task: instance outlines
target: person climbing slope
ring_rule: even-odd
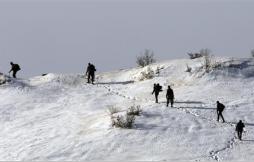
[[[9,73],[13,72],[13,78],[16,78],[16,73],[20,70],[21,70],[20,66],[17,64],[12,63],[14,62],[10,62],[11,66],[11,71],[10,69]]]
[[[243,122],[242,121],[241,119],[237,124],[236,127],[237,134],[239,139],[242,140],[242,134],[245,126]]]
[[[88,78],[87,83],[91,83],[94,84],[95,73],[96,69],[94,65],[90,63],[88,63],[88,65],[86,73],[87,77],[88,76],[87,80]]]
[[[162,90],[162,86],[159,85],[159,82],[158,84],[154,84],[154,86],[152,94],[155,94],[155,102],[158,103],[158,96],[159,94]]]
[[[174,93],[170,86],[168,86],[166,97],[167,101],[167,108],[169,104],[169,101],[171,103],[171,107],[173,107],[174,101]]]

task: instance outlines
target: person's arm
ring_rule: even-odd
[[[154,88],[152,94],[156,93],[155,92],[155,89]]]
[[[88,66],[85,74],[86,75],[87,75],[89,70],[89,68]]]
[[[10,68],[12,69],[8,72],[11,73],[9,72],[13,71],[13,68]]]

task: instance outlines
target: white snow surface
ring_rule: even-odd
[[[19,160],[46,161],[95,160],[106,161],[110,160],[149,161],[254,161],[254,97],[254,60],[248,59],[216,58],[224,66],[206,73],[201,68],[203,58],[191,60],[186,59],[166,61],[153,64],[149,67],[154,70],[161,68],[160,73],[155,75],[154,79],[139,81],[140,73],[148,68],[137,68],[97,74],[95,85],[87,84],[85,77],[79,74],[49,74],[45,76],[39,76],[28,79],[10,79],[7,83],[0,86],[0,160],[10,161]],[[134,128],[130,129],[112,128],[108,107],[115,106],[123,112],[133,105],[140,105],[143,111],[141,115],[136,117]],[[226,107],[224,114],[226,123],[216,122],[216,100],[221,101]],[[173,108],[166,107],[166,87],[171,85],[175,93],[176,102]],[[241,142],[236,138],[235,125],[241,119],[246,125],[246,129]],[[160,83],[163,87],[163,91],[159,96],[159,104],[154,103],[154,97],[151,93],[154,83]],[[193,69],[191,73],[185,72],[187,63]]]

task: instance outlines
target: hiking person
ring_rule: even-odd
[[[90,63],[88,63],[87,72],[86,70],[86,75],[88,75],[88,79],[87,83],[91,83],[90,82],[93,84],[94,84],[95,72],[96,70],[94,65]]]
[[[236,127],[237,134],[239,139],[242,140],[242,136],[243,130],[245,126],[243,122],[242,121],[241,119],[237,124]]]
[[[154,84],[154,86],[152,94],[155,94],[155,102],[158,103],[158,98],[159,92],[163,91],[162,90],[162,86],[161,86],[158,84]]]
[[[173,107],[174,101],[174,93],[170,86],[169,85],[167,91],[166,95],[167,103],[167,108],[169,104],[169,101],[171,103],[171,107]]]
[[[14,62],[10,62],[11,66],[11,71],[10,69],[9,73],[13,72],[13,78],[16,78],[16,73],[20,70],[21,70],[20,66],[17,64],[12,63]]]
[[[222,114],[223,111],[225,107],[223,104],[218,101],[217,102],[217,120],[219,123],[219,118],[221,117],[223,121],[223,124],[225,122],[224,118]]]

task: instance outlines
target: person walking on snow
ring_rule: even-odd
[[[171,103],[171,107],[173,107],[174,101],[174,93],[170,86],[169,85],[167,91],[166,95],[167,103],[167,108],[169,104],[169,101]]]
[[[90,63],[88,63],[87,71],[86,72],[87,77],[88,75],[88,79],[87,83],[91,83],[90,82],[93,84],[94,84],[95,72],[96,70],[94,65]]]
[[[219,118],[221,117],[223,121],[223,124],[225,122],[224,118],[222,114],[223,111],[225,107],[223,104],[218,101],[217,102],[217,120],[219,123]]]
[[[242,121],[241,119],[237,124],[236,127],[237,134],[239,139],[242,140],[242,136],[243,130],[245,126],[243,122]]]
[[[20,66],[17,64],[12,63],[14,62],[10,62],[11,66],[11,71],[10,69],[9,73],[13,72],[13,78],[16,78],[16,73],[20,70],[21,70]]]
[[[161,86],[158,84],[154,84],[154,86],[152,94],[155,94],[155,102],[158,103],[158,96],[159,94],[162,90],[162,86]]]

